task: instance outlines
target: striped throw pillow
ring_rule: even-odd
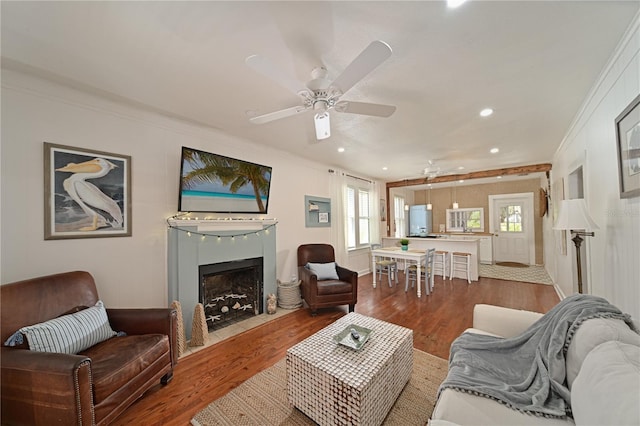
[[[26,335],[30,350],[44,352],[50,352],[74,354],[95,345],[116,335],[116,332],[111,329],[103,302],[99,301],[94,306],[72,314],[66,315],[41,323],[21,328],[19,332]]]

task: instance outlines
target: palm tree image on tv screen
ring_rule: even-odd
[[[266,166],[202,151],[183,147],[182,152],[180,199],[178,211],[186,212],[253,213],[267,213],[270,184],[272,168]]]

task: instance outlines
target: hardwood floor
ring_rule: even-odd
[[[347,313],[347,306],[318,311],[317,317],[311,317],[308,309],[301,309],[233,337],[181,359],[174,371],[174,380],[166,386],[159,385],[153,388],[116,420],[115,425],[188,425],[192,417],[209,403],[225,394],[258,372],[269,367],[285,356],[287,349]],[[547,313],[559,300],[554,288],[549,285],[523,283],[484,278],[470,285],[462,279],[442,281],[441,277],[436,277],[434,294],[417,299],[415,289],[405,293],[402,273],[400,284],[390,289],[385,279],[375,290],[371,286],[371,274],[359,278],[358,300],[356,312],[410,328],[414,331],[414,347],[443,358],[448,358],[450,344],[462,331],[472,325],[472,311],[475,304],[484,303]]]

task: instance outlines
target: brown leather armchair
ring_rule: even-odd
[[[104,425],[110,423],[149,389],[159,383],[166,384],[172,377],[173,368],[177,362],[177,319],[175,310],[167,308],[147,309],[106,309],[108,320],[113,331],[124,332],[126,336],[112,337],[76,354],[30,351],[26,342],[19,347],[0,347],[1,381],[1,423],[11,425]],[[30,279],[0,286],[0,330],[3,343],[22,327],[39,323],[93,306],[99,299],[93,277],[88,272],[75,271]]]
[[[302,297],[309,306],[314,317],[317,313],[318,308],[330,307],[347,304],[349,305],[349,312],[353,312],[357,301],[357,295],[358,277],[357,273],[336,265],[336,271],[339,279],[318,280],[316,274],[304,266],[308,263],[324,263],[335,262],[335,250],[330,244],[306,244],[298,247],[297,253],[298,265],[298,275],[301,282]]]

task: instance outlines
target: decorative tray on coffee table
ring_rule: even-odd
[[[334,341],[341,345],[348,347],[355,350],[360,350],[364,345],[367,341],[373,330],[353,324],[347,326],[343,331],[333,337]],[[352,334],[352,330],[355,330],[358,340]]]

